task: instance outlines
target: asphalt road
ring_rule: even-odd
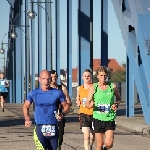
[[[14,106],[9,106],[5,109],[5,113],[0,112],[0,150],[9,150],[7,149],[16,150],[36,150],[32,136],[33,128],[25,128],[24,125],[24,121],[22,113],[22,109],[20,106],[19,108]],[[150,144],[150,136],[139,133],[129,130],[126,128],[117,127],[115,134],[114,146],[111,150],[149,150]],[[77,114],[73,113],[68,115],[68,117],[66,117],[67,121],[65,129],[64,142],[62,146],[62,150],[84,150],[83,145],[83,134],[82,134],[80,129],[79,128],[79,124]],[[95,150],[95,143],[93,147]]]

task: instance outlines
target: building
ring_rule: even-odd
[[[118,70],[125,70],[125,68],[123,66],[119,65],[119,63],[115,60],[117,59],[108,59],[108,69],[111,69],[113,73],[114,72]],[[72,71],[72,87],[74,87],[78,86],[78,68],[76,67],[77,68],[73,68]],[[97,74],[96,73],[96,72],[100,66],[101,64],[101,59],[93,59],[93,75]],[[62,82],[66,85],[67,83],[66,84],[67,80],[66,82],[67,77],[67,73],[65,79],[64,76],[62,79],[62,74],[61,77],[62,80],[63,78]]]

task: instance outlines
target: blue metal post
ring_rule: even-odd
[[[10,80],[12,80],[12,102],[15,103],[15,78],[14,74],[15,76],[14,63],[14,57],[15,43],[14,39],[11,39],[9,35],[8,38],[8,43],[13,43],[13,45],[9,45],[9,50],[8,54],[9,52],[9,57],[8,64],[7,73],[6,77]],[[14,10],[12,5],[11,4],[12,8],[11,6],[10,11],[9,18],[10,16],[9,21],[9,33],[11,30],[11,26],[13,21],[14,15]]]
[[[72,97],[72,0],[67,0],[67,86],[69,93],[70,97]]]
[[[90,68],[93,74],[93,0],[90,0]]]
[[[9,97],[8,103],[13,103],[12,96],[12,80],[8,80],[9,84],[8,99]]]
[[[21,44],[22,38],[21,40],[22,36],[22,32],[21,34],[22,31],[16,27],[15,26],[15,30],[18,35],[18,38],[16,38],[15,53],[14,52],[15,56],[15,61],[14,65],[15,69],[14,72],[15,70],[15,97],[16,103],[21,103],[21,88],[22,90],[21,81],[21,76],[22,78],[21,73],[22,73],[21,70],[21,66],[22,68],[21,64],[22,58],[21,60],[22,48],[21,50],[22,46],[21,48],[22,42]],[[16,8],[17,6],[16,11],[16,15],[20,13],[21,11],[21,6],[20,2],[18,2]],[[21,15],[20,15],[16,18],[15,23],[15,25],[20,25],[21,23]]]
[[[51,21],[53,20],[48,20],[51,18],[47,18],[49,17],[45,14],[45,18],[46,32],[46,68],[47,70],[51,70],[52,69],[51,66],[51,57],[52,53],[51,46],[52,42],[51,44]],[[51,3],[45,3],[45,7],[48,14],[48,15],[52,15],[50,14],[51,12],[51,6],[50,8]],[[46,0],[46,2],[50,2],[50,0]]]
[[[31,69],[32,75],[32,87],[31,85],[32,88],[30,89],[35,89],[35,20],[31,20],[31,59],[32,65],[31,63],[32,67]]]
[[[79,0],[79,4],[78,19],[78,26],[79,32],[78,30],[79,38],[79,42],[78,59],[78,83],[80,86],[82,82],[83,84],[83,81],[81,77],[82,77],[82,74],[85,69],[90,69],[90,0]]]
[[[108,0],[101,0],[101,65],[106,66],[108,66]]]
[[[132,72],[132,68],[131,68],[128,56],[127,55],[126,68],[126,80],[127,78],[126,83],[126,116],[129,117],[133,117],[134,115],[134,80]]]
[[[24,73],[25,73],[24,68],[25,70],[24,65],[25,65],[24,60],[24,42],[23,38],[24,40],[23,36],[26,37],[25,32],[24,34],[22,30],[20,30],[21,32],[20,31],[21,35],[21,38],[20,36],[21,42],[21,63],[20,61],[21,65],[21,99],[23,103],[24,97],[25,85],[24,80],[24,76],[25,78]],[[22,13],[20,14],[21,20],[21,25],[25,24],[23,23],[24,17],[24,13]],[[21,6],[21,12],[24,11],[24,6],[25,8],[24,2]]]
[[[21,66],[22,68],[21,64],[21,60],[22,62],[21,57],[21,50],[22,52],[21,45],[21,33],[20,29],[16,28],[16,33],[18,34],[18,38],[16,40],[16,44],[15,59],[15,76],[16,80],[15,78],[16,84],[15,93],[16,97],[15,100],[16,98],[16,103],[21,103],[21,87],[22,89],[21,84]],[[16,24],[19,25],[20,23],[20,18],[19,16],[16,20]]]
[[[12,77],[13,81],[13,84],[12,82],[13,86],[12,90],[13,94],[12,92],[13,96],[13,103],[16,103],[16,94],[15,89],[16,85],[15,87],[16,84],[15,79],[15,51],[14,53],[15,49],[15,43],[17,42],[13,42],[14,44],[12,54],[12,58],[13,66],[12,64],[13,70],[12,68],[13,72],[12,70],[13,74],[13,79]],[[13,39],[13,41],[14,41],[14,40]]]
[[[58,84],[60,84],[60,2],[61,1],[57,0],[55,2],[56,9],[55,7],[56,15],[56,70],[58,74]]]
[[[26,91],[25,89],[26,96],[26,98],[29,91],[30,76],[30,41],[25,38],[25,79],[26,83],[25,81],[26,87]],[[29,0],[26,0],[25,5],[25,10],[28,11],[29,9]],[[29,19],[27,15],[25,15],[25,25],[29,25]],[[29,28],[28,27],[26,28],[25,26],[25,32],[27,37],[29,37]]]
[[[42,70],[42,9],[38,6],[37,5],[38,9],[38,75],[40,75],[40,73]],[[41,0],[38,0],[38,2],[41,2]]]

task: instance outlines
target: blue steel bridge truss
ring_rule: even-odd
[[[52,26],[51,11],[52,13],[51,3],[46,3],[51,1],[49,0],[36,0],[36,2],[46,2],[42,7],[38,5],[33,4],[33,8],[37,13],[36,19],[30,20],[26,14],[30,9],[31,0],[8,0],[10,5],[9,24],[9,34],[12,30],[12,25],[28,25],[31,27],[18,28],[20,27],[15,27],[15,31],[18,35],[17,39],[12,39],[8,33],[8,42],[15,44],[9,46],[7,53],[6,70],[6,76],[12,83],[12,90],[9,102],[16,103],[21,103],[25,99],[26,95],[30,90],[35,88],[35,76],[36,64],[38,64],[38,75],[42,69],[48,69],[46,70],[56,69],[60,77],[60,26],[60,0],[53,0],[53,5],[55,5],[55,29]],[[146,124],[150,124],[150,66],[150,13],[150,0],[112,0],[113,4],[122,34],[126,48],[127,60],[127,74],[126,103],[126,117],[134,117],[134,86],[136,85]],[[78,26],[78,59],[77,57],[78,65],[78,85],[82,84],[81,76],[85,68],[93,70],[93,0],[78,0],[78,8],[77,12],[78,18],[77,22]],[[72,41],[73,32],[72,23],[73,17],[72,13],[73,5],[73,0],[67,0],[66,4],[67,12],[66,14],[67,18],[67,57],[67,86],[70,96],[72,96],[72,59],[74,59],[72,55]],[[102,57],[101,60],[101,64],[107,66],[108,64],[108,0],[101,0],[101,25],[100,23],[101,31],[101,48],[100,52]],[[55,45],[56,61],[52,61],[52,34],[54,29],[55,31]],[[54,69],[52,64],[56,64]],[[44,49],[42,45],[46,45]]]

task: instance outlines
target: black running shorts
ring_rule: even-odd
[[[64,117],[62,120],[58,122],[59,132],[59,145],[62,145],[63,141],[64,130],[66,119]]]
[[[89,115],[81,113],[80,116],[81,123],[81,127],[90,127],[92,130],[92,126],[93,116],[91,115]]]
[[[95,133],[104,133],[108,130],[115,130],[116,126],[115,121],[103,121],[96,119],[93,118],[93,124]]]
[[[0,92],[0,96],[2,96],[6,99],[8,95],[8,92]]]

